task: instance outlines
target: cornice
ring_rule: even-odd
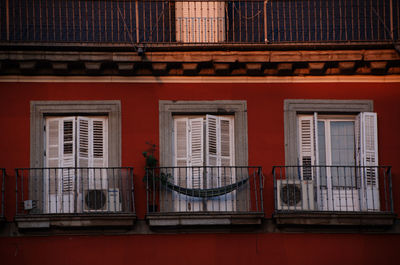
[[[169,76],[199,76],[204,77],[219,76],[317,76],[358,75],[362,76],[381,75],[400,75],[400,55],[393,49],[363,49],[361,50],[323,50],[271,51],[177,51],[146,52],[141,57],[135,52],[99,52],[77,51],[0,51],[0,75],[43,76]]]

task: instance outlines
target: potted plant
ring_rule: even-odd
[[[143,176],[143,181],[145,184],[148,195],[147,200],[148,198],[148,212],[157,212],[158,209],[157,204],[157,190],[158,186],[156,174],[156,170],[158,162],[155,156],[156,146],[155,144],[148,142],[145,143],[150,147],[142,153],[145,159],[145,166],[146,172],[144,178]]]

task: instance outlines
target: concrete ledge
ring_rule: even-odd
[[[19,216],[15,217],[15,221],[19,229],[49,229],[53,227],[70,228],[79,228],[102,227],[126,227],[133,226],[136,220],[136,214],[104,214],[100,215],[92,214],[81,214],[79,215],[41,215],[23,216]]]
[[[388,213],[347,213],[337,212],[333,213],[319,212],[278,212],[273,215],[273,218],[278,226],[292,225],[305,226],[374,226],[391,226],[395,223],[396,214]]]
[[[207,212],[203,213],[155,213],[147,214],[146,217],[149,226],[154,227],[163,227],[186,226],[219,226],[223,225],[227,226],[234,225],[260,225],[264,215],[263,213],[222,213]]]

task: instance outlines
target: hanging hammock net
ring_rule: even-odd
[[[184,195],[200,198],[208,198],[215,197],[227,194],[241,187],[247,183],[249,179],[249,177],[235,183],[228,185],[220,187],[215,188],[199,189],[187,188],[176,185],[170,182],[169,180],[174,178],[169,174],[161,173],[159,180],[161,184],[169,189]],[[153,178],[156,179],[156,177]]]

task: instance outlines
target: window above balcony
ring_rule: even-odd
[[[146,216],[151,226],[177,226],[255,224],[260,224],[263,215],[262,196],[262,175],[261,168],[247,166],[247,125],[246,102],[242,101],[160,101],[160,168],[147,170],[147,196],[148,212]]]
[[[379,165],[378,155],[377,114],[372,112],[372,101],[362,100],[285,100],[285,142],[286,166],[274,166],[275,210],[275,216],[279,222],[293,224],[322,224],[338,225],[342,224],[353,225],[389,225],[393,220],[393,212],[391,182],[391,171],[389,167]]]
[[[17,169],[17,212],[16,221],[20,229],[64,227],[108,227],[131,226],[136,218],[133,200],[133,175],[132,168],[120,168],[120,122],[120,101],[31,101],[31,167]]]

